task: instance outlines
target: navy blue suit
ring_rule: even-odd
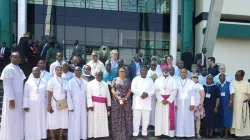
[[[127,74],[126,75],[128,79],[132,82],[133,78],[136,77],[136,65],[134,61],[132,61],[128,66],[127,70]],[[143,63],[139,62],[141,68],[142,65],[142,64]]]

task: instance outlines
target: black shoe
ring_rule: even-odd
[[[133,135],[132,140],[136,140],[140,137],[137,136],[134,136]]]

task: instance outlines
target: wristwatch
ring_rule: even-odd
[[[232,103],[231,99],[229,102]]]

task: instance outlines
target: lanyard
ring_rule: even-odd
[[[62,77],[62,81],[61,83],[57,77],[56,77],[61,86],[62,89],[63,87],[63,79]]]
[[[45,73],[45,71],[44,71],[41,77],[42,79],[44,77]]]
[[[184,83],[185,84],[182,84],[182,80],[179,81],[181,81],[182,91],[186,83],[187,79],[186,79]]]
[[[82,84],[82,79],[79,80],[81,80],[80,84],[77,79],[76,77],[75,79],[80,89],[81,90],[82,90],[81,86]]]
[[[117,66],[117,61],[115,62],[111,61],[111,62],[112,67],[110,68],[115,68],[116,64]]]
[[[39,89],[40,81],[41,83],[41,78],[39,78],[39,82],[37,83],[35,79],[34,80],[37,87],[37,89]]]

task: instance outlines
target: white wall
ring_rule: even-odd
[[[225,38],[217,38],[216,43],[214,49],[213,55],[216,59],[216,63],[221,63],[226,65],[226,69],[227,73],[231,75],[234,79],[234,76],[237,70],[244,70],[246,74],[245,77],[246,80],[250,78],[250,67],[249,63],[250,57],[250,41],[249,39],[245,39]]]

